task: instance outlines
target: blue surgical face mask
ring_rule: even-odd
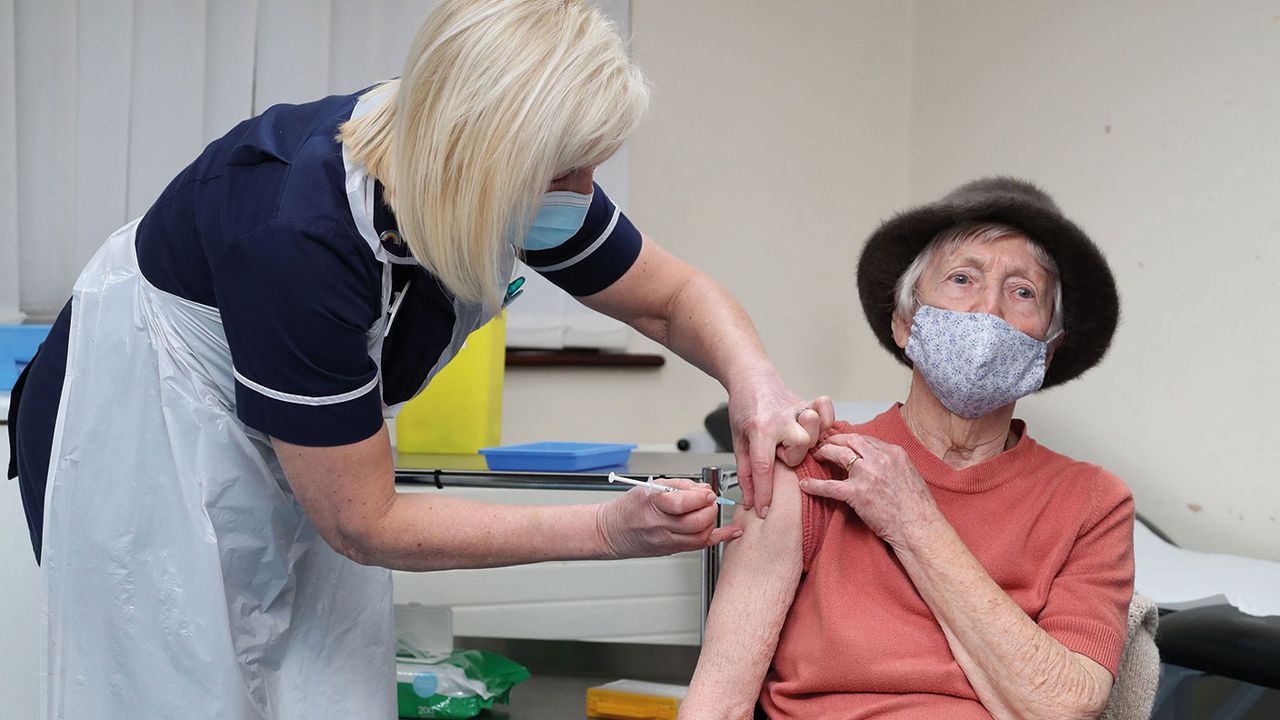
[[[537,213],[523,241],[512,242],[517,247],[529,251],[545,250],[562,245],[575,235],[582,227],[592,200],[593,194],[582,194],[569,191],[553,191],[544,195]]]
[[[925,305],[916,311],[905,351],[939,401],[952,413],[968,419],[978,418],[1038,390],[1043,383],[1048,342],[1026,335],[996,315],[951,311]]]

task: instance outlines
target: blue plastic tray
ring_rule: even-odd
[[[19,374],[32,358],[52,327],[48,325],[0,325],[0,392],[9,392],[16,381]]]
[[[632,449],[637,446],[631,444],[566,442],[536,442],[479,449],[479,453],[485,456],[488,467],[493,470],[538,471],[571,471],[619,466],[627,463]]]

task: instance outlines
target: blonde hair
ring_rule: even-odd
[[[642,72],[631,62],[613,25],[584,0],[446,0],[431,14],[412,43],[402,76],[369,92],[389,94],[377,109],[341,125],[339,137],[352,157],[384,184],[385,196],[412,254],[458,298],[495,307],[508,278],[500,277],[503,243],[526,231],[549,182],[570,171],[601,164],[615,152],[641,120],[648,106],[648,92]]]

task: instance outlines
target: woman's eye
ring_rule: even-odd
[[[1025,299],[1033,299],[1036,297],[1035,293],[1031,288],[1025,287],[1022,287],[1015,289],[1015,294],[1019,297]]]
[[[961,274],[954,274],[950,279],[954,284],[963,285],[969,284],[970,280],[967,275]]]

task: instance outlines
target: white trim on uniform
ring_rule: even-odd
[[[615,206],[613,214],[607,226],[598,238],[585,249],[567,260],[555,264],[545,266],[528,264],[533,269],[542,273],[558,271],[572,266],[588,257],[608,239],[616,225],[620,212]]]
[[[376,376],[362,387],[352,391],[336,395],[316,397],[286,393],[272,389],[250,380],[233,368],[233,374],[238,382],[264,396],[280,401],[299,405],[320,406],[339,404],[362,396],[377,386],[379,378]]]

